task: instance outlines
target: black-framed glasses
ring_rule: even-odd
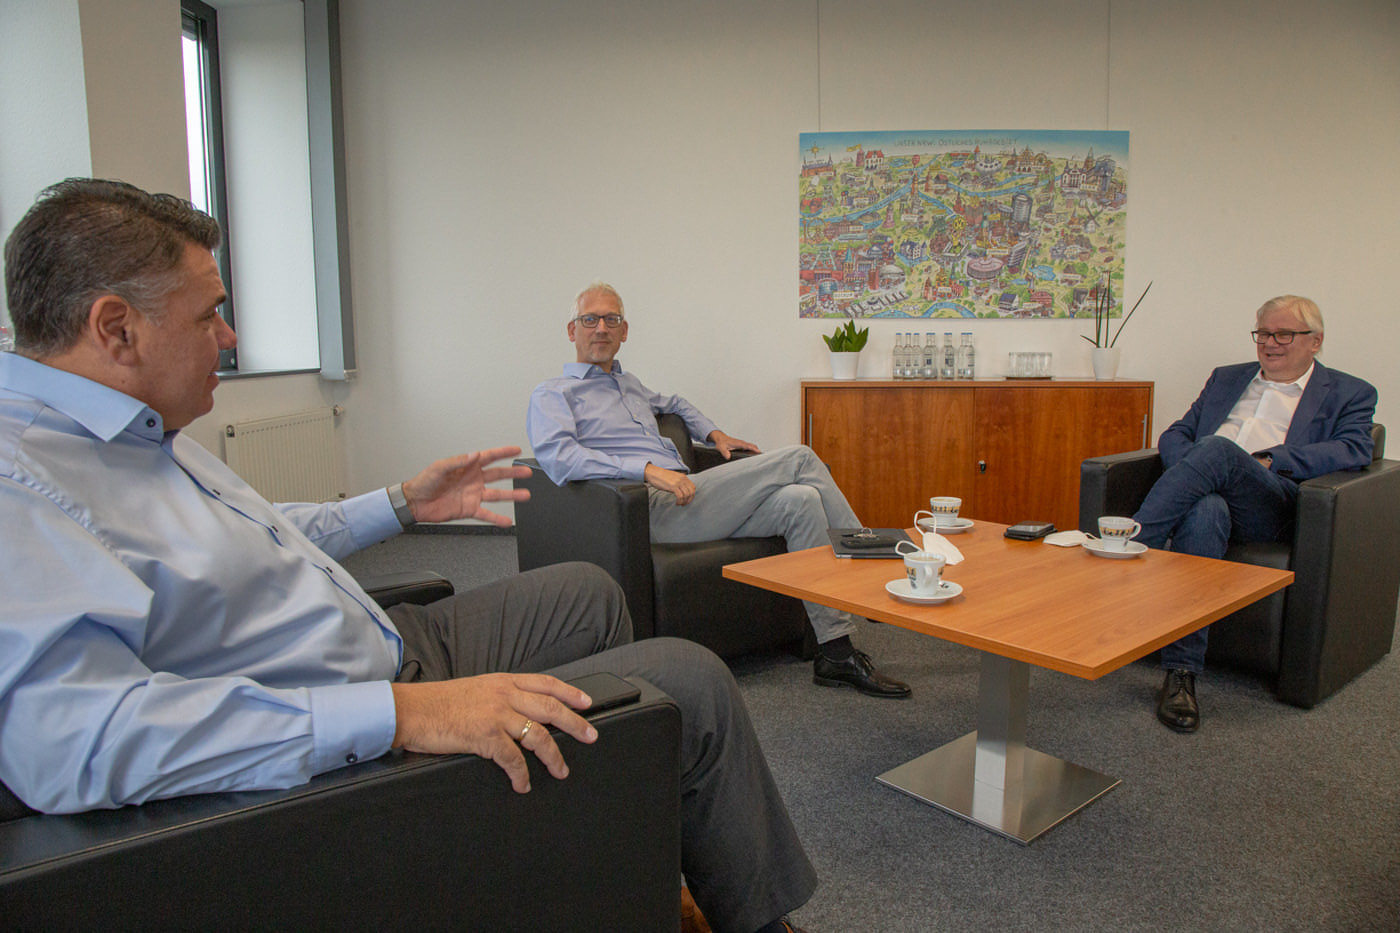
[[[624,321],[623,315],[619,314],[598,315],[594,314],[584,314],[576,317],[574,321],[589,329],[596,328],[600,320],[609,329],[614,329],[620,327]]]
[[[1269,338],[1273,338],[1278,345],[1285,346],[1291,344],[1296,336],[1311,334],[1312,330],[1294,331],[1288,330],[1272,331],[1255,330],[1251,332],[1251,336],[1256,344],[1263,345],[1267,343]]]

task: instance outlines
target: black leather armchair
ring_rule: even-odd
[[[514,481],[516,487],[530,490],[531,500],[515,505],[519,569],[523,570],[573,560],[589,561],[605,569],[623,588],[633,620],[635,637],[676,636],[699,642],[724,658],[784,646],[810,654],[814,643],[804,607],[795,599],[724,579],[720,573],[723,565],[785,552],[784,538],[737,538],[686,544],[663,544],[651,542],[647,485],[632,480],[593,480],[554,485],[534,458],[515,461],[531,468],[531,476]],[[693,445],[682,420],[673,414],[658,416],[658,429],[673,441],[692,472],[726,462],[714,448]]]
[[[64,816],[36,815],[0,786],[0,862],[0,925],[7,929],[197,930],[298,929],[424,929],[594,931],[608,929],[649,931],[676,930],[680,911],[679,711],[666,695],[641,681],[642,701],[595,716],[601,739],[589,747],[557,735],[572,772],[564,782],[551,778],[531,756],[532,791],[517,796],[495,762],[468,755],[442,756],[397,753],[318,776],[306,785],[283,791],[215,794],[155,801],[141,806]],[[440,577],[421,589],[398,574],[386,602],[430,599],[452,590]]]
[[[1224,559],[1294,570],[1294,584],[1228,616],[1211,626],[1207,662],[1251,670],[1274,679],[1279,699],[1308,709],[1335,692],[1389,652],[1392,643],[1400,585],[1400,461],[1383,460],[1385,433],[1382,425],[1374,425],[1374,461],[1363,470],[1338,472],[1301,482],[1292,542],[1231,544]],[[1133,515],[1163,469],[1156,449],[1086,459],[1081,466],[1079,529],[1096,534],[1099,515]]]

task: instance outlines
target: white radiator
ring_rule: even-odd
[[[287,415],[236,422],[225,427],[225,459],[229,467],[267,499],[274,502],[324,502],[346,498],[343,461],[335,432],[334,418],[343,410],[337,406],[312,409]]]

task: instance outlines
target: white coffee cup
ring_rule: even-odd
[[[1101,516],[1098,520],[1099,536],[1105,550],[1118,551],[1126,551],[1128,542],[1141,531],[1141,524],[1129,517],[1111,516]]]
[[[950,525],[956,522],[961,504],[961,498],[950,496],[938,496],[930,498],[930,508],[936,525]]]
[[[937,595],[942,585],[941,574],[946,564],[946,557],[941,554],[920,549],[909,541],[900,541],[896,546],[896,550],[903,555],[906,573],[912,591],[915,595],[928,596]],[[915,550],[905,550],[906,545]]]

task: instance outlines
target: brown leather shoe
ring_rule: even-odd
[[[693,900],[687,887],[683,886],[681,892],[680,908],[682,933],[711,933],[711,928],[701,912]]]

